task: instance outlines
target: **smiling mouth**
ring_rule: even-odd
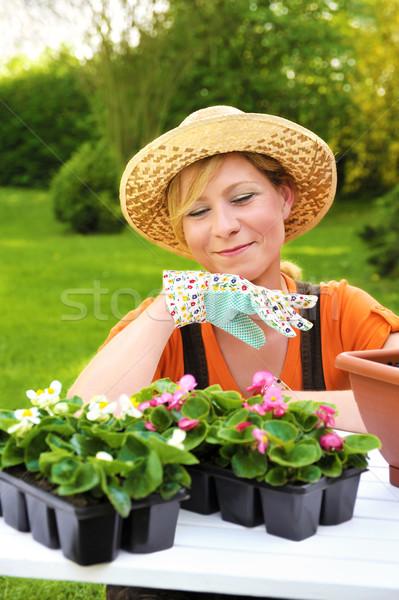
[[[240,254],[252,246],[253,242],[246,244],[234,247],[234,248],[222,250],[223,251],[219,251],[216,253],[220,256],[234,256],[238,254]]]

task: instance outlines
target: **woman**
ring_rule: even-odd
[[[346,374],[334,368],[337,353],[348,350],[399,346],[399,318],[381,306],[367,294],[342,282],[330,282],[315,289],[295,281],[299,272],[293,265],[279,264],[282,244],[311,228],[324,216],[333,201],[336,183],[335,160],[328,146],[313,133],[289,121],[267,115],[246,114],[232,107],[213,107],[191,114],[179,127],[165,134],[144,148],[128,164],[121,182],[121,202],[127,220],[139,233],[162,247],[199,262],[205,271],[164,272],[164,291],[155,300],[148,299],[116,325],[98,354],[78,378],[69,393],[81,395],[87,402],[96,393],[115,400],[123,393],[131,394],[158,378],[168,376],[176,382],[185,372],[193,372],[202,385],[218,383],[224,388],[239,390],[245,396],[254,371],[268,370],[293,390],[293,397],[332,401],[339,407],[338,427],[355,431],[365,430],[355,404]],[[210,598],[215,595],[107,586],[107,598],[116,600]],[[316,301],[303,292],[317,292],[319,308],[309,314],[316,326],[309,331],[307,320],[296,313],[291,306],[311,307]],[[292,326],[303,331],[295,336]]]
[[[192,114],[177,128],[156,139],[137,154],[128,164],[121,182],[121,204],[128,222],[144,236],[162,247],[197,260],[208,273],[239,275],[261,289],[281,290],[279,307],[298,290],[291,267],[280,263],[280,251],[283,244],[313,227],[329,209],[335,195],[336,175],[334,156],[327,145],[313,133],[287,120],[268,115],[246,114],[234,108],[221,106],[204,109]],[[365,431],[354,401],[346,374],[334,368],[335,355],[346,350],[391,347],[399,347],[399,318],[381,306],[366,293],[342,281],[322,285],[320,289],[320,308],[321,382],[302,392],[305,374],[301,367],[312,357],[310,348],[304,352],[300,342],[312,336],[305,331],[294,337],[281,336],[283,315],[280,310],[273,327],[250,306],[251,320],[236,307],[232,308],[233,328],[225,324],[226,307],[218,299],[212,323],[201,313],[201,336],[184,343],[195,347],[193,364],[205,364],[209,383],[219,383],[226,389],[237,389],[245,395],[253,373],[258,370],[269,370],[290,388],[294,397],[332,401],[340,408],[337,426],[347,430]],[[182,336],[194,329],[191,324],[196,318],[177,323],[167,299],[177,291],[170,286],[154,300],[148,299],[137,309],[128,314],[111,332],[106,344],[78,378],[70,392],[81,396],[88,401],[93,395],[102,393],[115,400],[123,393],[131,393],[147,385],[154,379],[165,376],[178,380],[185,371]],[[263,344],[245,343],[245,332],[254,323],[261,329]],[[237,312],[243,323],[244,334],[236,333]],[[236,295],[230,289],[224,295],[228,300]],[[169,281],[179,274],[166,271]],[[217,306],[221,309],[224,318],[218,321]],[[307,320],[298,323],[306,331]],[[198,271],[194,278],[198,286]]]

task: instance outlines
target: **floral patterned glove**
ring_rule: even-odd
[[[266,341],[261,329],[248,315],[257,314],[266,324],[287,336],[292,337],[296,335],[292,327],[304,330],[311,328],[312,324],[297,313],[293,307],[312,308],[315,304],[318,297],[296,294],[285,294],[278,290],[269,290],[260,286],[256,286],[240,276],[224,274],[211,274],[204,271],[164,271],[164,289],[167,307],[174,319],[176,328],[195,322],[209,322],[221,328],[256,348],[260,348]]]

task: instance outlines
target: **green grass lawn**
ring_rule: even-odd
[[[197,268],[192,262],[166,252],[144,241],[127,227],[122,234],[85,236],[73,234],[54,219],[47,192],[10,189],[0,189],[0,262],[1,270],[0,407],[22,407],[26,402],[25,389],[46,387],[55,377],[67,388],[93,355],[115,322],[147,296],[154,294],[161,284],[163,268]],[[379,279],[365,260],[365,246],[355,234],[364,223],[373,222],[374,209],[367,205],[366,210],[357,203],[337,203],[317,228],[287,245],[283,255],[303,267],[305,280],[316,281],[344,278],[365,289],[387,306],[399,313],[399,296],[397,282]],[[105,586],[97,585],[0,577],[0,600],[49,600],[55,598],[69,600],[103,600]]]
[[[68,387],[94,354],[115,322],[148,295],[154,295],[161,285],[163,268],[196,268],[195,263],[166,252],[144,240],[127,227],[122,234],[85,236],[73,234],[53,217],[51,206],[46,192],[15,189],[0,189],[0,259],[1,273],[0,406],[13,408],[25,405],[25,389],[46,387],[54,377]],[[317,281],[343,278],[365,289],[394,311],[399,313],[399,296],[397,282],[379,279],[365,260],[365,246],[355,233],[365,222],[373,222],[374,212],[370,204],[365,211],[361,204],[337,202],[322,222],[314,229],[287,245],[283,254],[304,268],[304,280]]]

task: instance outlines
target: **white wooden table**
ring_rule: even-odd
[[[20,533],[9,527],[0,518],[0,574],[9,576],[104,583],[237,594],[245,596],[317,600],[399,600],[399,489],[389,484],[387,464],[377,450],[370,454],[370,470],[362,475],[353,519],[341,525],[328,527],[320,525],[316,535],[300,542],[289,541],[267,534],[263,526],[249,529],[222,521],[219,514],[203,516],[185,511],[180,512],[174,547],[169,550],[147,555],[133,555],[122,551],[113,563],[82,567],[64,558],[60,550],[50,550],[34,541],[29,533]]]

